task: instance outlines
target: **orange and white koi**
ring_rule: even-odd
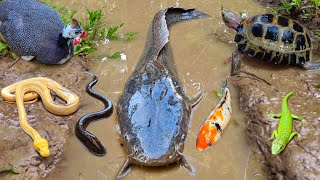
[[[221,85],[224,92],[222,99],[219,102],[211,112],[205,121],[200,128],[200,130],[197,137],[196,148],[201,151],[205,150],[211,146],[217,141],[220,139],[222,131],[225,129],[231,117],[232,110],[231,105],[231,99],[230,92],[227,85],[227,80],[225,80]]]

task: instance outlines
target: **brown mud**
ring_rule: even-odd
[[[253,61],[243,57],[242,70],[252,73],[268,81],[271,85],[255,79],[242,72],[241,77],[234,77],[229,80],[239,89],[240,107],[249,115],[245,118],[237,106],[239,101],[234,101],[234,112],[229,126],[218,143],[208,151],[201,153],[197,152],[194,147],[194,142],[199,127],[218,99],[211,91],[220,89],[219,82],[225,78],[230,64],[224,65],[224,61],[236,47],[233,41],[235,32],[227,28],[223,23],[220,16],[220,7],[223,5],[238,12],[245,9],[252,15],[259,13],[263,13],[265,9],[253,1],[226,1],[220,2],[206,0],[201,3],[192,0],[182,1],[156,1],[142,0],[138,3],[129,0],[117,1],[112,1],[103,9],[113,23],[125,22],[130,31],[136,31],[140,33],[132,42],[124,44],[120,43],[101,48],[101,51],[123,47],[128,57],[127,61],[110,60],[103,62],[99,60],[89,64],[85,61],[75,56],[63,66],[45,66],[34,61],[28,62],[20,61],[7,71],[7,67],[14,60],[5,58],[0,58],[0,78],[5,71],[0,81],[0,88],[20,80],[37,76],[45,76],[55,80],[74,92],[81,97],[79,110],[71,116],[62,117],[53,115],[46,111],[41,102],[26,105],[29,123],[42,135],[48,139],[52,155],[48,158],[42,158],[33,148],[32,140],[19,126],[18,113],[15,104],[9,104],[0,99],[0,168],[13,165],[22,173],[17,175],[6,173],[0,174],[0,179],[38,179],[44,177],[51,179],[114,179],[127,154],[123,150],[119,142],[119,135],[117,131],[117,118],[115,114],[107,120],[94,123],[90,127],[108,148],[108,156],[101,158],[97,158],[88,153],[73,135],[73,123],[86,112],[94,111],[100,105],[85,93],[84,88],[89,80],[81,71],[89,67],[101,78],[96,88],[115,103],[126,79],[128,78],[143,50],[148,23],[157,11],[168,6],[194,7],[212,15],[212,20],[197,21],[179,25],[171,29],[170,39],[179,73],[190,95],[194,94],[200,90],[208,92],[193,115],[184,153],[189,156],[189,161],[197,170],[196,176],[190,176],[183,167],[176,166],[168,168],[152,169],[134,168],[132,173],[128,175],[127,179],[166,179],[171,178],[180,179],[207,179],[212,177],[220,179],[316,179],[320,176],[319,168],[319,136],[320,112],[319,107],[320,91],[313,86],[320,83],[320,73],[316,71],[305,71],[300,68],[272,66],[261,62]],[[267,117],[267,113],[280,113],[282,99],[289,91],[294,91],[294,96],[289,101],[289,107],[293,113],[304,118],[305,122],[294,121],[294,130],[299,132],[300,136],[294,138],[288,145],[284,152],[277,156],[271,156],[271,142],[269,138],[273,130],[277,128],[278,120]],[[84,12],[83,5],[91,7],[101,7],[105,6],[105,1],[81,1],[80,11]],[[277,6],[279,1],[259,1],[271,7]],[[247,134],[251,138],[252,149],[247,141]],[[75,4],[79,1],[64,1],[70,4]],[[232,85],[231,92],[237,92]],[[261,174],[261,164],[265,174]],[[314,60],[320,59],[318,55]],[[184,32],[187,27],[189,32]]]
[[[37,153],[33,147],[33,141],[21,128],[19,122],[19,118],[16,104],[9,104],[1,99],[0,102],[0,153],[0,168],[14,166],[21,174],[13,175],[10,173],[0,173],[0,179],[38,179],[45,176],[50,173],[54,166],[60,160],[63,148],[68,136],[73,130],[73,125],[77,119],[81,116],[81,108],[86,105],[81,103],[77,112],[70,116],[57,116],[50,113],[45,109],[40,100],[35,103],[25,105],[29,124],[38,131],[40,135],[48,140],[51,154],[48,158],[43,158]],[[1,58],[1,63],[0,70],[1,74],[0,87],[4,87],[18,81],[29,78],[42,76],[53,79],[61,84],[73,92],[80,96],[83,91],[84,87],[87,82],[83,82],[86,78],[82,71],[86,69],[87,63],[78,57],[74,57],[72,61],[60,66],[47,66],[38,63],[34,60],[30,62],[20,60],[10,68],[7,67],[15,60],[7,58]]]
[[[320,83],[320,71],[307,71],[297,67],[281,67],[267,64],[250,59],[242,56],[242,62],[241,70],[247,73],[241,73],[239,77],[233,77],[233,83],[239,90],[239,99],[241,109],[245,111],[248,116],[248,134],[254,147],[253,150],[257,157],[262,163],[265,174],[268,179],[320,179],[320,133],[318,129],[320,124],[320,90],[314,87]],[[279,120],[267,116],[268,113],[281,113],[281,105],[283,97],[289,92],[293,92],[294,96],[288,102],[291,112],[305,119],[305,122],[294,121],[294,130],[301,134],[292,140],[280,155],[271,155],[271,146],[272,140],[269,139],[272,133],[277,127]],[[307,23],[301,22],[306,26],[312,29],[320,29],[319,16]],[[263,4],[272,7],[278,6],[280,1],[269,1],[259,1]],[[266,80],[270,85],[258,79],[251,77],[248,73],[252,73],[262,79]],[[320,60],[319,56],[313,56],[313,61]]]
[[[240,77],[233,77],[233,84],[239,88],[240,107],[248,114],[248,134],[252,141],[255,147],[253,148],[254,152],[263,163],[264,172],[269,179],[316,179],[320,177],[320,147],[319,140],[320,134],[318,130],[320,123],[320,91],[313,86],[319,83],[320,73],[302,70],[298,68],[287,67],[280,67],[269,65],[260,62],[246,61],[242,63],[241,70],[250,73],[254,74],[270,83],[270,85],[258,79],[252,79],[252,76],[244,73],[240,73]],[[277,129],[278,119],[271,118],[266,115],[269,113],[281,113],[281,105],[283,97],[289,92],[293,92],[294,96],[289,99],[289,107],[292,113],[304,118],[305,122],[294,121],[294,130],[301,134],[292,140],[280,155],[271,155],[271,146],[272,140],[269,139],[273,130]]]

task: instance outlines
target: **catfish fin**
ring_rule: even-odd
[[[124,177],[131,172],[131,167],[130,169],[131,163],[129,159],[128,157],[121,169],[117,177],[117,179],[123,178]]]
[[[183,155],[181,153],[181,165],[185,167],[189,172],[189,174],[190,172],[193,176],[195,173],[193,169],[189,164]]]

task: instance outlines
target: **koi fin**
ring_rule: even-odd
[[[204,92],[203,94],[203,91],[201,91],[201,92],[197,94],[193,97],[190,99],[191,103],[191,107],[194,108],[199,102],[200,104],[201,99],[202,100]]]
[[[124,177],[131,172],[131,168],[129,167],[131,167],[131,163],[129,159],[127,159],[121,169],[117,177],[117,179],[123,178]]]

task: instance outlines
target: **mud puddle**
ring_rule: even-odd
[[[118,25],[124,21],[123,32],[140,32],[131,42],[112,42],[106,45],[101,45],[95,55],[101,58],[94,58],[84,61],[74,57],[66,66],[67,68],[51,67],[40,65],[35,62],[31,63],[29,68],[24,68],[28,63],[18,64],[5,76],[6,80],[2,82],[1,86],[7,85],[18,80],[39,75],[45,75],[65,84],[64,85],[81,96],[81,107],[77,113],[69,117],[50,116],[38,102],[35,106],[35,122],[34,126],[39,129],[44,126],[52,138],[51,141],[56,143],[56,157],[48,160],[41,159],[33,149],[31,139],[19,128],[17,112],[14,105],[7,105],[4,101],[0,102],[5,109],[0,111],[6,119],[11,119],[13,123],[1,123],[0,136],[4,135],[9,141],[0,148],[6,146],[6,151],[0,151],[8,154],[16,160],[18,166],[28,169],[27,173],[35,175],[30,177],[38,178],[49,173],[48,179],[114,179],[126,158],[126,153],[121,146],[119,138],[116,113],[106,120],[99,121],[89,126],[88,130],[93,132],[107,148],[107,155],[103,157],[95,157],[85,150],[73,133],[74,122],[82,115],[102,108],[101,104],[84,93],[84,86],[90,80],[75,72],[88,68],[100,78],[95,90],[101,92],[116,103],[126,81],[142,53],[146,39],[147,28],[155,13],[161,9],[171,6],[177,6],[185,8],[195,8],[209,14],[213,17],[205,20],[196,20],[176,25],[170,30],[170,41],[178,73],[185,87],[187,94],[191,96],[200,91],[204,91],[205,95],[202,101],[193,112],[188,135],[184,152],[189,162],[196,171],[194,175],[189,174],[186,169],[178,165],[165,168],[149,168],[135,167],[125,179],[166,179],[170,178],[197,179],[209,179],[213,177],[217,179],[264,179],[259,161],[252,154],[246,132],[247,120],[238,106],[237,96],[238,92],[230,83],[233,102],[233,115],[228,127],[224,132],[220,141],[207,151],[203,152],[196,151],[195,146],[196,136],[200,126],[219,99],[212,90],[220,90],[220,82],[224,80],[229,73],[229,64],[224,64],[225,59],[229,57],[236,46],[228,44],[232,40],[234,35],[223,23],[220,16],[220,5],[238,12],[246,10],[250,15],[265,12],[263,8],[253,0],[241,1],[232,0],[218,1],[211,1],[207,0],[199,2],[190,0],[184,1],[162,1],[140,0],[139,3],[127,0],[107,1],[58,1],[78,11],[77,16],[83,16],[85,6],[92,8],[103,8],[106,17],[106,21],[112,25]],[[102,57],[119,50],[123,51],[127,57],[125,61],[114,59],[101,61]],[[16,176],[6,174],[0,176],[8,179],[25,177],[20,175]],[[20,133],[16,137],[8,136],[16,131]],[[62,120],[66,125],[62,127],[56,127]],[[18,155],[20,151],[29,153],[28,157],[24,154]],[[9,142],[16,142],[8,147]],[[2,127],[10,127],[9,131]],[[15,141],[17,137],[23,141]],[[78,66],[73,64],[83,62]],[[32,161],[35,165],[29,166]],[[17,148],[23,144],[23,148]],[[8,162],[7,158],[2,162]]]
[[[199,179],[207,179],[213,175],[218,179],[238,179],[263,178],[258,163],[253,160],[250,151],[250,146],[246,139],[246,119],[239,109],[236,95],[237,91],[232,87],[234,115],[221,140],[213,147],[207,151],[201,153],[195,150],[196,135],[201,124],[219,99],[212,91],[220,89],[220,82],[224,80],[229,72],[229,65],[224,65],[224,60],[229,57],[233,49],[224,39],[232,39],[233,34],[224,32],[226,28],[222,22],[220,15],[220,5],[230,9],[236,5],[235,11],[240,11],[250,4],[250,13],[254,14],[262,11],[261,7],[253,1],[228,1],[220,2],[204,1],[200,2],[186,1],[142,1],[138,3],[130,1],[108,1],[104,6],[104,12],[108,15],[107,22],[114,23],[124,22],[123,31],[132,31],[139,32],[135,39],[127,43],[117,43],[113,42],[100,48],[97,54],[101,55],[121,49],[127,56],[127,61],[115,60],[107,60],[103,62],[99,59],[91,59],[90,70],[100,76],[100,80],[95,89],[103,93],[116,103],[126,80],[130,75],[143,50],[148,26],[155,13],[161,9],[170,6],[194,8],[210,14],[213,18],[205,20],[197,20],[179,24],[171,28],[170,37],[172,49],[179,75],[187,92],[191,96],[200,91],[206,91],[204,99],[193,112],[188,136],[184,152],[189,162],[196,170],[195,174],[191,175],[182,167],[178,165],[166,168],[148,168],[134,167],[132,172],[125,178],[129,179],[165,179],[170,178]],[[49,178],[90,179],[114,179],[126,158],[126,153],[121,146],[118,132],[117,117],[115,113],[109,119],[98,122],[90,126],[89,130],[95,133],[107,148],[108,153],[106,157],[101,158],[93,156],[86,151],[73,135],[66,145],[66,149],[63,159],[57,168]],[[86,113],[102,108],[98,101],[90,101]],[[97,4],[101,5],[101,2],[82,3],[92,8]]]

